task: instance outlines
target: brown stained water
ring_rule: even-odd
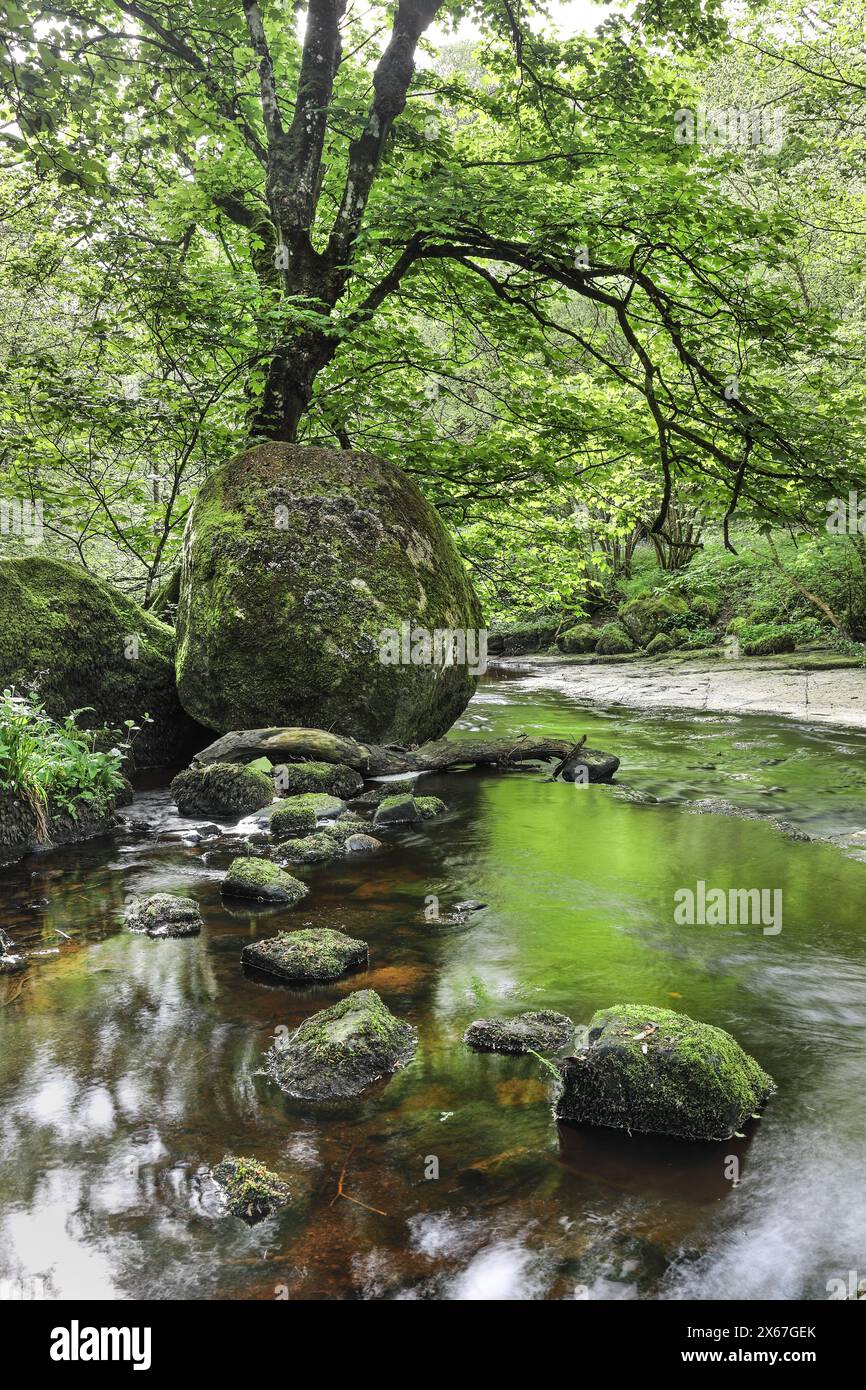
[[[866,865],[828,842],[800,842],[759,821],[687,813],[688,800],[712,795],[784,818],[822,836],[866,827],[865,737],[759,719],[584,710],[536,680],[486,681],[455,735],[582,734],[623,759],[619,785],[609,788],[545,783],[542,773],[477,771],[423,778],[423,789],[448,801],[449,815],[415,830],[393,830],[380,853],[298,871],[312,891],[296,909],[259,911],[224,904],[218,887],[227,859],[188,845],[163,783],[139,793],[132,811],[152,828],[30,858],[0,873],[0,925],[34,956],[26,975],[0,979],[0,1280],[40,1280],[48,1298],[417,1299],[827,1298],[827,1280],[866,1275],[866,1199],[862,1177],[866,1057]],[[460,1038],[475,1017],[552,1007],[585,1024],[596,1008],[628,1001],[671,1007],[730,1030],[776,1078],[780,1092],[743,1138],[704,1146],[554,1124],[546,1071],[534,1058],[470,1054]],[[370,986],[420,1033],[415,1061],[358,1100],[325,1107],[291,1100],[257,1072],[272,1037],[357,987]],[[370,943],[370,970],[330,986],[298,990],[246,978],[238,963],[243,944],[282,927],[332,925]],[[225,1214],[206,1170],[227,1151],[253,1156],[285,1176],[295,1190],[291,1208],[253,1228]],[[675,926],[672,895],[701,878],[711,886],[782,889],[783,928]],[[122,929],[128,897],[162,890],[195,897],[206,922],[197,939],[153,941]],[[466,897],[488,904],[459,927],[427,922],[423,908],[433,894],[445,912]],[[740,1160],[740,1182],[730,1182],[731,1156]]]

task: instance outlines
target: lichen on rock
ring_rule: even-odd
[[[729,1033],[671,1010],[641,1005],[619,1005],[597,1012],[591,1020],[587,1046],[560,1063],[562,1085],[556,1103],[557,1119],[640,1132],[656,1133],[696,1140],[729,1139],[766,1101],[776,1089],[771,1078]]]
[[[362,739],[411,745],[442,735],[462,712],[475,689],[477,675],[468,664],[387,663],[381,660],[382,633],[407,622],[427,630],[481,630],[481,611],[463,563],[443,523],[414,482],[391,463],[367,454],[281,443],[261,444],[210,473],[191,510],[185,537],[178,614],[177,688],[186,711],[217,731],[296,725],[327,728]],[[262,661],[263,639],[273,659]]]

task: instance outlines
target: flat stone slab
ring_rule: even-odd
[[[352,969],[368,965],[369,956],[367,943],[330,928],[311,928],[290,932],[281,932],[277,936],[245,945],[241,958],[244,966],[260,970],[291,982],[310,983],[337,979]]]
[[[125,924],[129,930],[158,939],[187,937],[199,934],[203,925],[200,909],[193,899],[162,893],[130,903],[125,912]]]
[[[796,665],[796,657],[723,659],[706,658],[684,661],[665,659],[600,664],[566,663],[557,657],[533,656],[498,659],[496,663],[510,670],[525,668],[527,681],[536,688],[559,689],[579,701],[647,710],[686,709],[735,714],[754,713],[858,729],[866,729],[866,669],[850,667],[823,669]]]
[[[567,1015],[548,1010],[527,1012],[512,1018],[476,1020],[468,1027],[463,1039],[474,1051],[520,1054],[530,1051],[555,1052],[571,1045],[574,1037],[574,1023]]]

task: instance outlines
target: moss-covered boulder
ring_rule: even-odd
[[[185,769],[173,779],[170,790],[180,814],[186,816],[210,816],[240,819],[270,804],[274,798],[273,780],[265,773],[234,764],[217,764]]]
[[[175,686],[175,636],[173,630],[139,607],[127,597],[93,578],[81,567],[57,560],[29,556],[0,560],[0,688],[34,689],[50,715],[60,719],[74,709],[86,710],[80,721],[84,727],[120,729],[128,719],[140,724],[147,713],[153,722],[143,727],[135,742],[135,758],[139,766],[171,765],[184,761],[206,741],[204,731],[182,710]]]
[[[280,932],[277,936],[245,946],[242,953],[242,965],[297,983],[325,982],[337,979],[352,969],[364,966],[368,963],[368,947],[365,942],[352,938],[340,931],[328,928],[306,928],[291,932]]]
[[[530,1052],[556,1052],[570,1045],[574,1037],[574,1023],[568,1016],[551,1010],[529,1011],[513,1018],[474,1020],[464,1035],[464,1040],[472,1050],[482,1052],[501,1052],[515,1054]]]
[[[364,782],[359,773],[345,765],[311,761],[294,764],[281,764],[274,769],[274,783],[280,795],[288,797],[306,793],[323,792],[344,800],[352,798],[363,790]]]
[[[727,1032],[667,1009],[635,1005],[619,1005],[597,1012],[591,1020],[587,1046],[560,1064],[562,1086],[556,1104],[557,1119],[640,1132],[655,1133],[697,1140],[729,1139],[763,1105],[775,1089],[773,1081]]]
[[[653,656],[665,654],[675,649],[675,641],[669,634],[662,632],[658,632],[650,641],[645,648],[647,655]]]
[[[413,744],[443,734],[460,715],[474,692],[477,679],[469,664],[383,663],[383,631],[406,623],[428,630],[481,630],[481,610],[460,557],[440,518],[412,481],[389,461],[350,451],[269,442],[239,456],[209,476],[192,507],[185,537],[178,616],[177,684],[184,707],[196,719],[218,731],[293,725],[327,728],[362,739]]]
[[[276,854],[281,863],[300,864],[312,864],[325,862],[338,856],[342,849],[342,842],[324,833],[315,833],[297,838],[281,840]]]
[[[672,625],[677,618],[681,619],[688,611],[688,605],[680,595],[667,591],[660,591],[632,599],[621,606],[617,615],[620,623],[632,639],[643,647],[660,631]]]
[[[763,623],[759,624],[746,624],[741,627],[738,634],[744,655],[749,656],[771,655],[794,651],[796,646],[795,634],[790,626],[781,624]]]
[[[413,799],[421,814],[421,819],[426,820],[431,819],[447,812],[448,808],[445,802],[439,798],[434,796],[417,796]]]
[[[573,626],[559,636],[558,643],[561,651],[568,654],[588,653],[595,650],[599,634],[597,629],[590,623],[584,622]]]
[[[200,933],[203,923],[199,907],[193,899],[160,892],[146,899],[138,899],[128,905],[125,915],[125,924],[129,930],[159,939],[191,936]]]
[[[410,824],[421,820],[422,816],[414,797],[408,794],[398,794],[383,799],[378,806],[374,819],[374,825],[378,828],[389,825],[400,824]]]
[[[289,1185],[258,1161],[233,1155],[226,1155],[211,1171],[212,1180],[222,1189],[228,1210],[250,1224],[254,1224],[290,1204],[292,1194]]]
[[[259,901],[294,904],[307,894],[308,890],[305,885],[270,861],[258,858],[241,857],[234,860],[221,886],[222,895],[229,897],[249,898]]]
[[[371,822],[355,816],[346,815],[322,824],[320,828],[322,834],[342,845],[354,834],[367,834],[371,827]]]
[[[634,650],[634,644],[626,631],[621,625],[614,623],[608,623],[603,626],[598,633],[598,638],[595,650],[599,655],[617,655],[629,653]]]
[[[351,1097],[359,1094],[375,1081],[407,1063],[414,1054],[417,1043],[416,1031],[411,1025],[395,1017],[372,989],[352,993],[335,1005],[311,1016],[286,1041],[278,1040],[267,1056],[268,1072],[285,1092],[299,1098],[325,1100]]]
[[[269,818],[269,828],[274,838],[279,841],[311,834],[316,831],[318,820],[335,820],[345,808],[345,802],[326,793],[311,792],[284,799],[276,806]]]

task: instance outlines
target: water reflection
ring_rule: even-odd
[[[299,870],[312,892],[293,912],[224,905],[218,889],[227,858],[192,846],[163,789],[151,788],[137,798],[135,834],[29,859],[3,874],[0,924],[24,947],[56,951],[0,985],[0,1278],[41,1276],[54,1297],[291,1298],[526,1299],[826,1296],[826,1280],[865,1266],[866,1204],[856,1162],[862,1147],[866,949],[862,928],[863,866],[829,843],[798,843],[759,821],[687,814],[685,800],[719,795],[748,809],[769,810],[826,837],[863,826],[863,736],[797,729],[768,720],[580,711],[562,697],[512,681],[487,684],[469,711],[462,734],[583,733],[623,757],[622,781],[615,789],[547,784],[536,772],[473,772],[425,778],[425,791],[448,801],[450,816],[414,831],[393,832],[380,856]],[[481,1013],[550,1007],[585,1023],[595,1009],[627,999],[674,1007],[731,1030],[777,1078],[780,1093],[745,1138],[705,1147],[553,1125],[547,1076],[533,1059],[470,1054],[460,1042],[466,1025]],[[270,1038],[363,982],[420,1030],[417,1060],[357,1102],[328,1110],[290,1101],[256,1073]],[[290,925],[333,925],[370,943],[370,972],[310,991],[245,976],[239,958],[245,942]],[[784,929],[773,938],[754,928],[676,927],[672,893],[696,881],[782,890]],[[206,1169],[227,1150],[247,1152],[287,1175],[297,1195],[289,1209],[253,1229],[224,1216]],[[200,938],[153,942],[121,928],[128,897],[159,890],[195,896],[206,923]],[[430,894],[447,910],[468,897],[488,904],[458,927],[425,920]],[[739,1159],[739,1183],[725,1175],[728,1157]],[[336,1196],[342,1172],[353,1201]],[[439,1177],[424,1175],[434,1155]]]

